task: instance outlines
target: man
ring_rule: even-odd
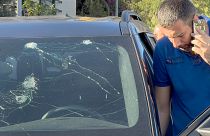
[[[154,78],[156,97],[157,104],[160,121],[162,135],[165,135],[168,125],[169,119],[171,113],[172,121],[172,127],[174,136],[178,135],[185,127],[203,111],[210,105],[210,37],[205,33],[199,30],[198,29],[198,34],[193,34],[192,24],[193,20],[197,20],[199,16],[196,16],[196,10],[193,4],[188,0],[166,0],[162,2],[158,11],[158,20],[160,27],[161,31],[165,36],[157,42],[154,54]]]

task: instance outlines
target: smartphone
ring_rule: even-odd
[[[193,20],[193,26],[192,24],[193,29],[193,33],[198,34],[197,30],[196,29],[202,30],[200,31],[207,33],[205,34],[209,35],[209,32],[208,25],[205,19],[199,19],[197,20]],[[197,54],[196,53],[192,51],[193,54]],[[194,39],[192,36],[192,41]],[[193,44],[192,47],[194,46]]]
[[[197,30],[196,29],[202,30],[200,31],[207,33],[205,34],[209,34],[208,25],[205,19],[199,19],[197,20],[193,20],[193,33],[198,34]]]

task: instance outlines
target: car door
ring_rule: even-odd
[[[145,75],[145,79],[148,85],[148,95],[149,99],[148,99],[151,112],[151,117],[154,129],[156,134],[158,135],[159,131],[159,123],[158,119],[156,106],[155,101],[154,93],[153,76],[154,75],[153,68],[153,54],[156,42],[156,41],[153,34],[145,28],[144,29],[144,25],[138,20],[134,23],[134,27],[131,27],[132,34],[136,45],[139,56],[139,58],[142,62],[144,67]]]
[[[198,116],[192,123],[188,125],[184,131],[179,135],[184,136],[209,136],[210,134],[210,107],[208,107],[205,111]]]

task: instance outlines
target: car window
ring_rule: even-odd
[[[149,34],[149,32],[147,35],[153,49],[153,51],[156,45],[156,40],[153,34]]]
[[[137,92],[133,69],[131,60],[134,60],[131,46],[127,46],[132,43],[129,37],[59,37],[55,38],[26,38],[0,39],[0,127],[0,131],[5,131],[18,130],[22,128],[29,130],[79,129],[88,128],[120,128],[131,127],[135,125],[138,119],[139,113]],[[63,121],[66,121],[60,129],[54,122]]]
[[[147,34],[143,33],[139,33],[139,37],[143,43],[144,45],[145,50],[146,50],[151,58],[153,57],[154,46],[155,44],[154,39],[153,41],[151,36],[150,38]]]
[[[152,69],[153,62],[152,57],[153,59],[153,53],[156,41],[155,43],[155,41],[154,37],[151,36],[153,35],[143,33],[139,33],[138,37],[140,41],[141,45],[144,49],[141,49],[141,55],[144,61],[146,68],[149,78],[151,81],[150,85],[151,83],[152,85],[153,71],[153,67]]]
[[[156,105],[154,88],[153,79],[154,75],[153,68],[153,61],[152,56],[153,58],[153,52],[155,47],[156,41],[153,35],[149,33],[139,33],[136,37],[139,53],[140,58],[143,60],[143,64],[146,77],[146,81],[148,85],[149,91],[148,91],[150,98],[149,96],[148,101],[150,101],[150,108],[153,118],[151,118],[153,122],[154,126],[154,128],[156,128],[154,132],[158,135],[159,131],[158,125],[159,123],[157,122],[158,120],[157,110]]]

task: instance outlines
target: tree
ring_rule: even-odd
[[[41,2],[41,1],[38,3],[34,2],[31,0],[24,0],[23,4],[24,14],[24,15],[29,16],[35,16],[50,15],[54,15],[56,14],[56,10],[54,4],[50,5],[43,5]]]
[[[209,17],[210,17],[210,11],[209,7],[210,3],[210,0],[201,0],[203,1],[199,0],[193,0],[193,3],[198,10],[200,14],[201,13]]]
[[[106,0],[77,0],[77,15],[82,16],[91,16],[98,17],[109,16],[111,12],[110,11],[110,6],[107,2]]]
[[[132,0],[131,2],[127,2],[126,4],[129,9],[132,10],[133,10],[138,13],[145,22],[149,25],[152,30],[157,23],[157,11],[159,7],[160,3],[164,0]],[[210,0],[192,0],[193,3],[198,10],[200,14],[201,13],[210,17],[210,10],[209,6],[210,4]]]
[[[127,3],[127,5],[129,9],[134,11],[141,16],[141,17],[145,23],[149,25],[152,30],[157,23],[157,11],[160,4],[162,0],[132,0],[131,2]]]
[[[15,0],[0,0],[0,15],[1,17],[12,16],[16,16],[16,11],[15,13],[16,5]]]

